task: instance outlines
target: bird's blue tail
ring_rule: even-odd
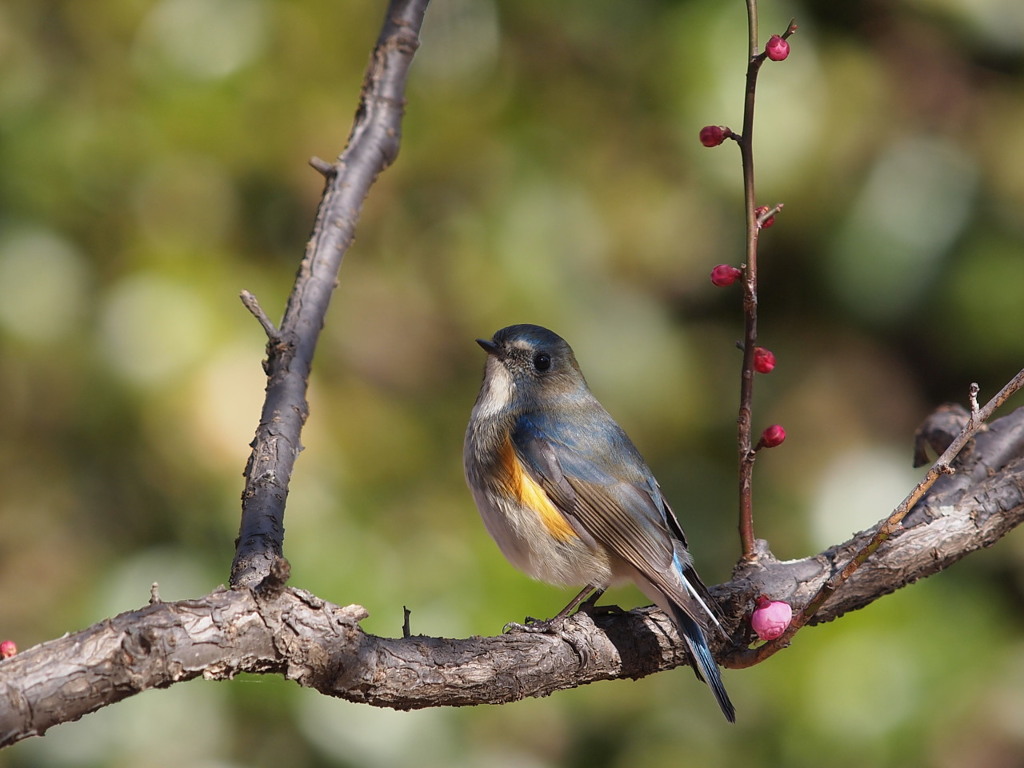
[[[679,607],[673,604],[673,617],[679,631],[686,643],[690,652],[694,668],[698,675],[711,689],[723,713],[729,722],[735,722],[735,710],[724,687],[718,666],[710,651],[704,632],[698,623]]]

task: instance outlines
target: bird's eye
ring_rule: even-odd
[[[537,371],[542,372],[549,370],[551,366],[551,357],[546,353],[541,352],[536,354],[533,359],[534,366]]]

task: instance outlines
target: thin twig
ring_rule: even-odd
[[[759,228],[763,228],[766,223],[784,209],[784,203],[779,203],[758,215],[757,218],[757,224]]]
[[[741,150],[746,226],[746,256],[743,285],[744,340],[742,344],[743,357],[741,367],[740,403],[737,419],[739,518],[739,531],[741,546],[741,560],[748,562],[756,561],[752,492],[753,469],[759,445],[753,446],[752,429],[752,410],[755,373],[754,358],[758,335],[758,268],[757,255],[758,237],[764,223],[783,208],[781,203],[760,215],[757,211],[754,167],[753,134],[757,80],[760,69],[766,58],[766,53],[760,49],[758,38],[757,0],[746,0],[748,24],[748,62],[745,85],[742,135],[735,138]],[[792,19],[783,37],[788,38],[798,29]]]
[[[324,160],[317,156],[312,156],[308,162],[310,166],[319,172],[323,176],[326,178],[330,178],[337,173],[338,170],[336,165]]]
[[[757,341],[757,243],[759,228],[755,212],[756,204],[753,149],[753,129],[757,76],[764,57],[758,55],[757,0],[747,0],[749,56],[745,87],[742,135],[737,140],[741,152],[747,236],[743,286],[744,335],[741,371],[740,403],[737,421],[737,436],[739,467],[739,529],[743,559],[749,561],[755,558],[755,542],[752,505],[752,478],[755,455],[752,440],[752,410],[754,375],[753,356]]]
[[[280,333],[266,314],[253,294],[246,290],[240,292],[240,299],[244,305],[257,320],[263,328],[269,340],[273,344],[278,343],[281,339]]]

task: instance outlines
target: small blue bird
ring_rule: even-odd
[[[491,340],[476,340],[488,355],[482,386],[471,415],[465,438],[464,464],[467,481],[487,529],[509,562],[532,577],[556,585],[587,585],[557,618],[564,617],[590,593],[620,582],[632,581],[672,619],[688,648],[695,672],[711,689],[728,721],[735,722],[735,714],[705,636],[713,625],[721,631],[711,597],[694,570],[682,527],[662,494],[656,479],[627,435],[591,393],[569,345],[560,336],[538,325],[521,324],[500,329]]]

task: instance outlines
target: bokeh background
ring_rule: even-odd
[[[593,388],[642,449],[683,519],[706,581],[726,580],[736,556],[734,438],[738,383],[739,291],[710,286],[711,267],[742,260],[740,168],[734,144],[708,151],[696,139],[703,124],[740,125],[746,18],[740,0],[434,0],[412,72],[402,154],[373,190],[342,271],[311,379],[311,414],[288,505],[286,551],[297,587],[370,609],[367,631],[396,636],[408,605],[414,633],[450,636],[498,633],[506,621],[555,613],[570,593],[530,582],[505,563],[484,531],[461,478],[461,438],[484,359],[472,340],[516,321],[547,324],[572,342]],[[167,600],[199,596],[226,580],[237,523],[242,470],[261,404],[263,333],[236,298],[247,288],[278,318],[312,222],[322,183],[305,161],[341,151],[385,4],[380,0],[8,0],[0,8],[0,634],[24,648],[145,603],[154,580]],[[798,18],[791,58],[762,70],[756,137],[760,202],[787,206],[762,239],[761,336],[780,364],[757,384],[755,424],[784,423],[790,439],[759,461],[755,483],[758,532],[782,559],[810,555],[883,517],[912,486],[911,432],[939,402],[963,399],[972,380],[989,396],[1024,364],[1024,12],[1020,0],[906,0],[902,2],[762,2],[762,40]],[[400,713],[349,705],[264,676],[151,691],[0,753],[2,767],[481,766],[488,768],[777,765],[991,767],[1024,765],[1024,540],[1017,534],[943,573],[830,625],[802,632],[792,648],[756,669],[725,674],[740,720],[730,727],[687,669],[497,707]],[[644,600],[626,588],[609,596],[626,607]]]

